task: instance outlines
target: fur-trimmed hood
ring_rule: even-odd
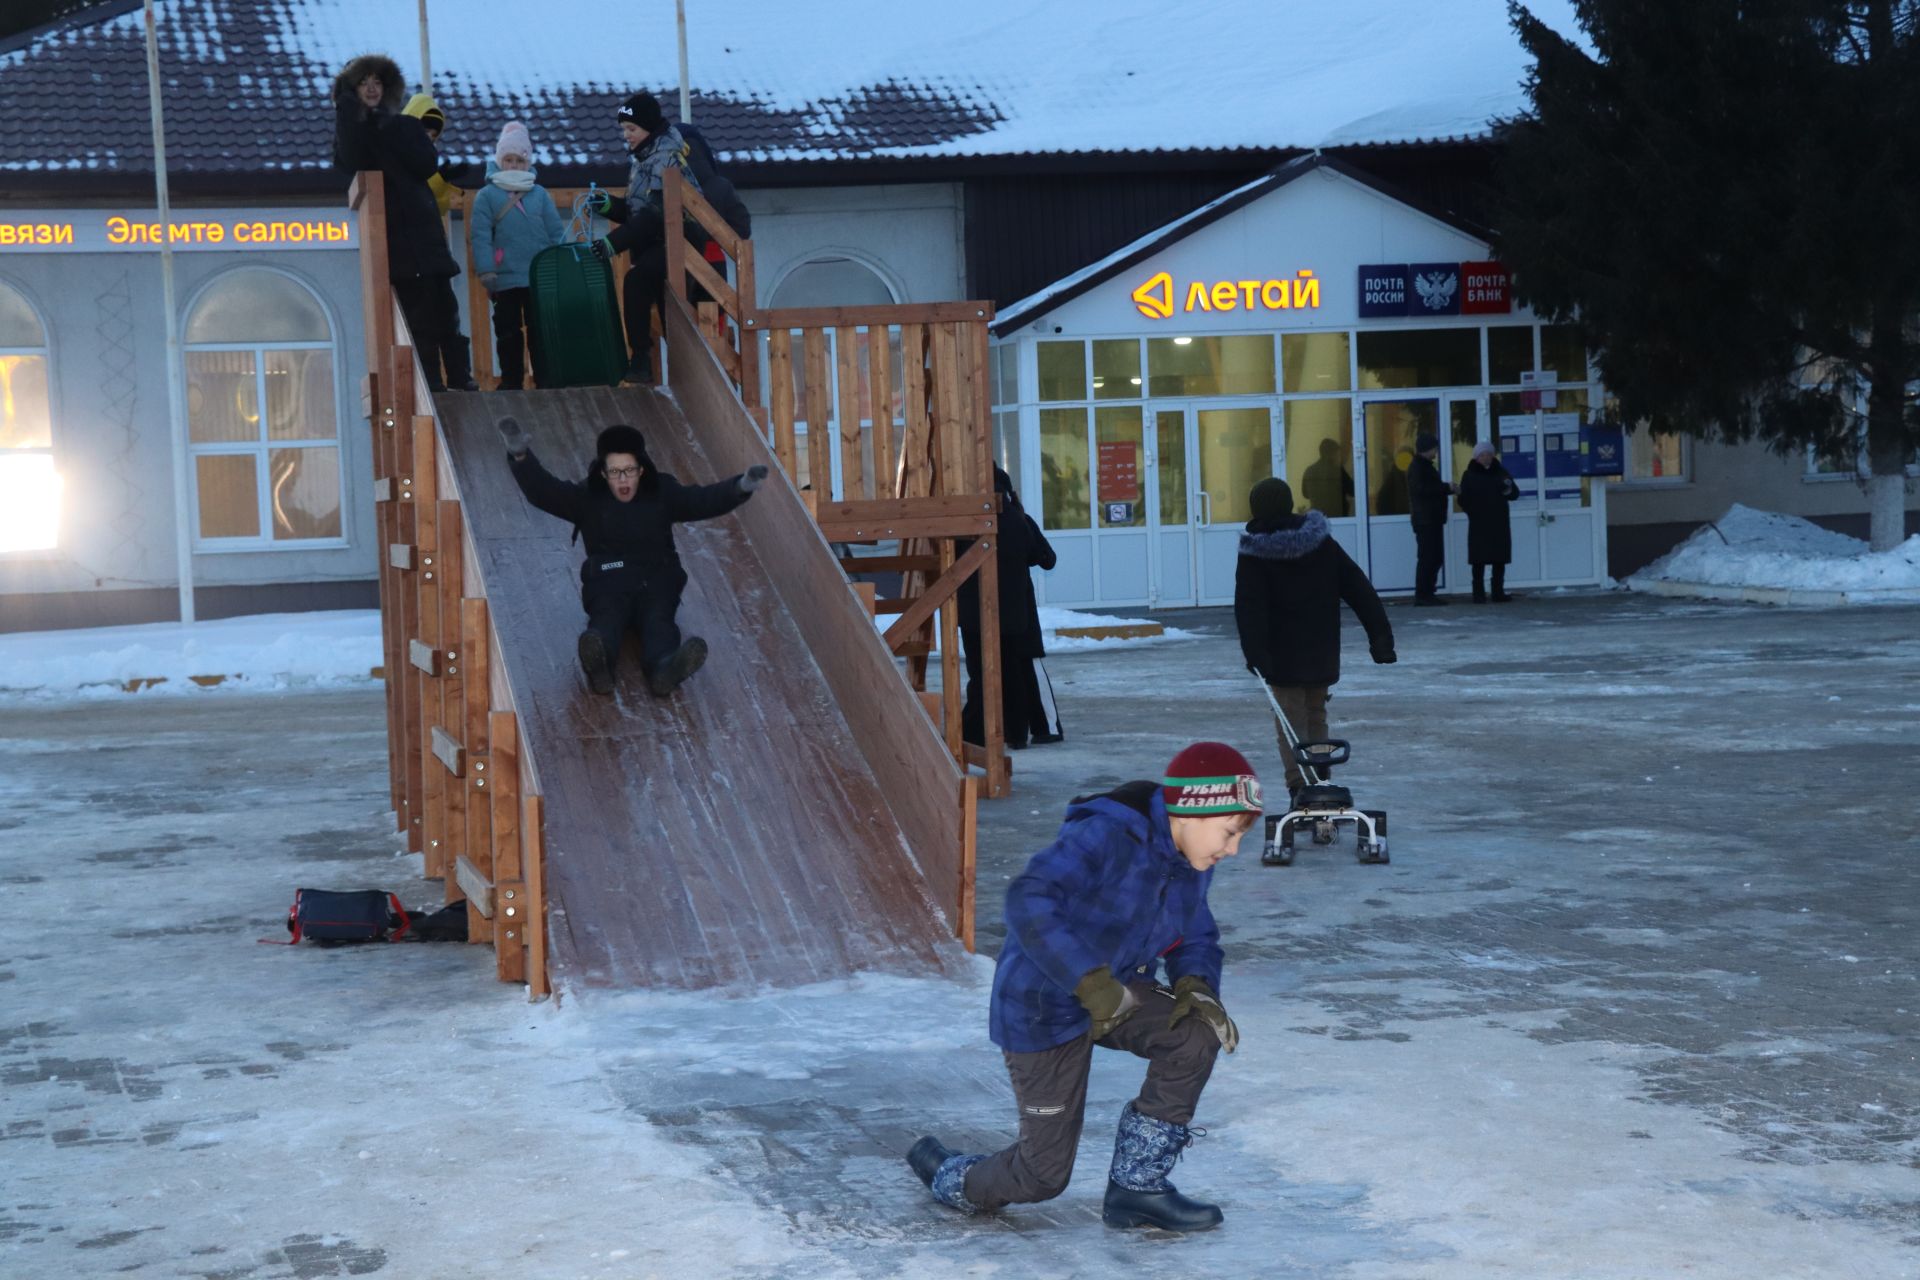
[[[1257,532],[1250,527],[1241,534],[1238,554],[1268,560],[1293,560],[1302,558],[1322,545],[1331,534],[1326,517],[1319,510],[1310,510],[1283,527]]]
[[[406,83],[398,64],[385,54],[370,53],[362,55],[351,60],[335,79],[333,88],[336,100],[354,94],[358,85],[368,74],[378,75],[383,87],[383,95],[379,110],[400,112],[408,99]]]

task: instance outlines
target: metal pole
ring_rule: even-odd
[[[428,12],[428,0],[418,0],[418,20],[420,51],[420,82],[422,91],[431,95],[431,69]]]
[[[676,0],[676,11],[679,66],[680,121],[691,123],[691,116],[685,0]]]
[[[180,622],[187,625],[195,621],[192,551],[192,508],[188,469],[189,440],[182,383],[183,363],[174,286],[169,195],[154,0],[144,0],[146,51],[155,170],[156,199],[160,232],[160,257],[166,340],[166,358],[175,515],[175,546]]]

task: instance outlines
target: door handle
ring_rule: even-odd
[[[1212,510],[1211,490],[1203,489],[1199,491],[1200,505],[1204,512],[1201,522],[1203,527],[1211,527],[1213,523]]]

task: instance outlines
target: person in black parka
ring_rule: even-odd
[[[1504,572],[1513,555],[1509,505],[1521,495],[1517,483],[1500,462],[1490,440],[1477,442],[1471,462],[1462,475],[1458,485],[1458,503],[1468,519],[1468,557],[1473,573],[1473,601],[1483,604],[1488,598],[1485,579],[1488,566],[1492,571],[1491,600],[1503,603],[1515,598],[1504,590]]]
[[[1453,486],[1442,479],[1436,465],[1440,444],[1437,436],[1424,432],[1416,438],[1415,454],[1406,471],[1409,515],[1416,544],[1415,604],[1438,605],[1447,603],[1437,593],[1436,588],[1444,557],[1444,529],[1447,517],[1447,499],[1453,494]]]
[[[687,486],[653,466],[639,431],[628,425],[610,425],[598,435],[595,458],[582,482],[564,482],[549,473],[532,453],[530,437],[510,416],[497,422],[515,480],[531,505],[571,524],[585,548],[581,600],[589,621],[577,641],[579,662],[592,690],[602,695],[614,692],[614,673],[624,633],[629,626],[639,631],[642,666],[655,696],[667,696],[703,664],[708,644],[699,636],[682,639],[675,617],[688,578],[674,546],[673,524],[721,516],[746,502],[768,477],[768,467],[756,464],[737,477],[707,485]]]
[[[1381,664],[1396,662],[1393,633],[1384,608],[1370,581],[1332,536],[1325,515],[1316,509],[1295,516],[1292,491],[1284,480],[1269,477],[1256,484],[1249,495],[1252,518],[1241,535],[1234,596],[1235,620],[1246,666],[1269,685],[1301,741],[1326,738],[1330,687],[1339,680],[1341,600],[1346,602],[1367,632],[1372,660]],[[1303,775],[1276,723],[1289,794],[1303,786]]]
[[[350,177],[363,170],[379,170],[383,176],[389,278],[419,356],[419,364],[431,390],[477,390],[451,280],[459,274],[430,182],[441,170],[437,153],[423,121],[402,112],[407,99],[405,81],[395,61],[383,55],[369,54],[354,58],[335,79],[333,89],[336,121],[333,166]]]
[[[998,587],[1004,742],[1009,749],[1023,749],[1031,743],[1059,742],[1063,736],[1040,663],[1046,652],[1030,569],[1051,570],[1056,562],[1055,552],[1013,489],[1010,476],[996,463],[993,482],[1002,502],[996,560]],[[981,625],[978,588],[971,579],[958,591],[958,620],[967,672],[967,688],[962,713],[963,739],[976,744],[984,744],[984,710],[981,691]],[[956,543],[956,551],[963,553],[971,541]]]

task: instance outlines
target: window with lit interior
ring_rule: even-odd
[[[335,390],[335,349],[331,324],[317,299],[299,282],[275,271],[248,267],[221,276],[195,300],[184,330],[187,409],[197,545],[204,549],[267,549],[339,542],[343,538],[340,439]]]
[[[55,467],[46,330],[24,295],[0,282],[0,553],[54,550],[59,545],[61,478]]]

